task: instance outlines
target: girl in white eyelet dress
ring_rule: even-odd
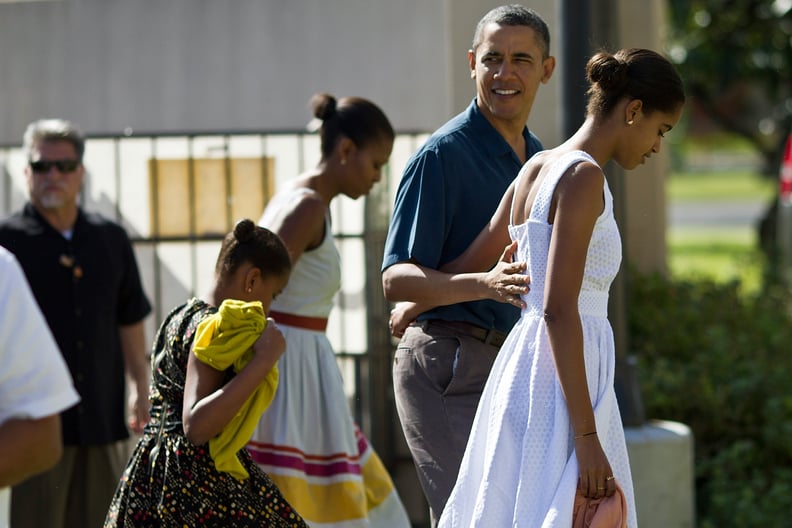
[[[578,474],[573,437],[566,401],[561,389],[543,318],[544,283],[552,226],[546,222],[555,185],[569,167],[582,161],[595,162],[586,152],[572,151],[559,160],[543,181],[527,222],[508,226],[511,237],[519,242],[515,261],[526,261],[531,279],[530,291],[524,298],[527,306],[499,352],[481,399],[456,485],[443,513],[439,526],[523,527],[571,526],[573,503]],[[606,182],[603,191],[605,208],[595,225],[588,250],[579,304],[583,328],[585,364],[599,438],[627,499],[629,526],[636,526],[631,475],[622,425],[613,386],[615,362],[613,334],[607,318],[608,289],[620,266],[621,244],[613,212],[613,200]]]
[[[523,311],[497,356],[483,393],[454,488],[439,521],[440,528],[476,527],[571,528],[576,494],[595,501],[616,494],[620,486],[625,499],[622,520],[630,528],[638,526],[626,443],[614,389],[615,353],[614,338],[607,316],[608,291],[621,263],[621,243],[613,212],[613,199],[601,167],[612,159],[628,171],[660,151],[662,139],[681,118],[685,97],[681,79],[669,60],[650,50],[634,48],[594,54],[585,69],[590,85],[586,120],[572,137],[555,149],[539,153],[527,162],[504,196],[493,218],[462,256],[442,268],[447,273],[485,270],[508,241],[512,241],[504,256],[517,245],[514,261],[525,262],[531,281],[529,293],[522,295]],[[517,293],[521,290],[499,287],[499,291]]]

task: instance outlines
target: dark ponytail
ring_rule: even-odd
[[[357,97],[346,97],[339,100],[327,93],[314,94],[310,102],[314,117],[322,122],[319,132],[320,133],[322,158],[327,158],[331,155],[336,144],[341,137],[347,137],[359,148],[363,148],[374,142],[382,140],[388,140],[392,141],[395,137],[395,133],[389,121],[382,110],[373,103],[365,99]]]

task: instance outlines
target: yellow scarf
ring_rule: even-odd
[[[196,358],[218,370],[223,371],[233,366],[235,372],[240,372],[247,364],[253,356],[252,346],[266,326],[266,320],[261,302],[256,301],[248,303],[230,299],[224,301],[216,313],[202,321],[197,328],[193,348]],[[275,365],[261,384],[219,434],[209,441],[210,454],[218,471],[227,472],[239,480],[245,480],[250,476],[236,455],[250,439],[262,413],[271,403],[277,387],[279,374]]]

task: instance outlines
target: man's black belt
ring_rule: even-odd
[[[422,322],[427,323],[439,327],[448,329],[465,336],[471,337],[485,344],[499,348],[505,341],[507,334],[496,329],[487,329],[470,323],[459,321],[448,321],[435,319]]]

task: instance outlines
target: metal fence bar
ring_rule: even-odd
[[[199,233],[196,200],[198,193],[198,159],[204,157],[196,143],[220,136],[220,148],[208,147],[209,152],[222,150],[222,183],[227,198],[232,196],[235,159],[238,142],[261,159],[261,188],[266,194],[281,181],[302,173],[311,162],[307,154],[309,133],[294,130],[250,131],[223,130],[198,134],[193,132],[94,134],[86,139],[86,167],[91,165],[91,141],[110,141],[111,165],[104,160],[96,166],[109,167],[108,174],[91,174],[92,178],[110,178],[112,214],[117,222],[130,226],[130,238],[138,254],[145,287],[152,299],[154,313],[146,325],[150,340],[166,313],[188,296],[200,294],[201,279],[215,262],[206,262],[212,245],[220,246],[223,233]],[[336,352],[339,366],[344,374],[348,399],[353,416],[397,481],[410,488],[417,486],[411,460],[405,446],[395,413],[390,372],[393,345],[387,326],[389,306],[382,293],[379,269],[396,183],[409,156],[426,136],[424,132],[409,131],[396,134],[398,145],[383,173],[383,180],[363,202],[346,209],[344,199],[335,202],[333,210],[333,235],[338,242],[345,268],[357,265],[364,280],[360,290],[338,292],[335,310],[340,323],[327,331]],[[161,172],[160,160],[184,159],[187,164],[187,201],[188,233],[176,234],[164,229],[161,202],[169,198],[161,192],[166,173]],[[28,195],[21,172],[21,146],[0,144],[0,217],[19,207],[20,197]],[[81,199],[87,209],[107,197],[91,196],[92,190],[84,189]],[[226,226],[232,226],[234,211],[228,198],[221,211]],[[147,204],[148,211],[138,211],[128,200]],[[185,262],[173,264],[174,254]],[[146,181],[129,180],[142,175]],[[351,251],[355,258],[350,260],[345,253]]]

